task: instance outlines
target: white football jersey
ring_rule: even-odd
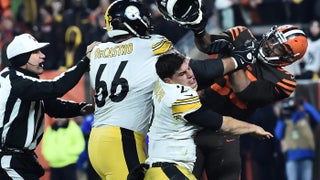
[[[106,42],[98,45],[92,50],[90,61],[90,80],[91,86],[95,91],[95,110],[93,127],[110,126],[116,126],[125,128],[146,135],[151,117],[153,112],[152,95],[154,84],[158,78],[155,69],[155,65],[158,55],[169,51],[172,47],[172,43],[162,36],[158,35],[152,35],[150,39],[143,39],[134,37],[120,43]]]
[[[318,72],[320,69],[320,50],[319,52],[320,44],[320,39],[319,39],[315,41],[311,41],[310,37],[309,39],[308,37],[308,47],[305,54],[303,58],[305,63],[305,65],[304,70],[309,71]]]
[[[164,83],[161,79],[156,83],[153,95],[153,99],[155,112],[153,121],[148,133],[149,140],[148,153],[149,156],[145,163],[151,164],[155,162],[174,162],[187,168],[192,171],[196,157],[196,146],[193,137],[195,133],[200,127],[190,123],[184,118],[184,116],[197,110],[201,107],[199,97],[196,91],[190,87],[183,86],[178,84],[170,84]]]

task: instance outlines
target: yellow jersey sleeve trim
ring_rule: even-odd
[[[173,103],[172,107],[172,111],[173,115],[181,114],[187,112],[194,111],[200,108],[201,106],[201,104],[198,96],[190,98],[178,100]]]
[[[172,42],[170,41],[166,38],[163,39],[159,42],[155,43],[152,47],[153,53],[154,55],[158,55],[168,52],[173,46]]]

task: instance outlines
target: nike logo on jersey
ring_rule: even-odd
[[[187,89],[186,91],[184,86],[181,86],[181,93],[184,93],[188,91]]]
[[[192,94],[187,94],[183,96],[188,96],[192,97],[194,95]]]

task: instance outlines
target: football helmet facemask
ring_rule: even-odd
[[[117,0],[110,4],[105,13],[106,28],[109,37],[113,37],[122,35],[131,34],[138,37],[143,38],[149,37],[150,25],[150,21],[151,15],[147,9],[142,3],[136,0]]]
[[[198,24],[201,22],[202,18],[201,4],[201,0],[157,0],[157,5],[159,10],[163,15],[165,19],[172,21],[181,25],[191,25]]]
[[[308,44],[307,38],[304,32],[296,26],[292,25],[283,25],[278,27],[274,25],[268,33],[264,34],[259,46],[258,53],[258,59],[268,64],[275,66],[279,66],[283,67],[289,65],[303,57],[306,51]]]

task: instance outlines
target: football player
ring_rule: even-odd
[[[217,112],[237,118],[246,121],[251,114],[258,108],[288,97],[294,92],[296,85],[295,77],[289,72],[282,68],[300,59],[305,53],[307,46],[307,42],[304,32],[296,26],[290,25],[283,25],[285,26],[274,27],[267,33],[266,33],[261,41],[257,42],[253,36],[250,30],[244,27],[236,27],[229,29],[223,33],[230,37],[229,41],[235,46],[240,46],[247,40],[252,39],[257,46],[257,60],[255,64],[249,65],[243,70],[236,71],[227,76],[216,79],[215,83],[201,92],[201,100],[203,104]],[[207,163],[217,165],[215,166],[205,166],[208,178],[219,179],[232,179],[240,177],[241,167],[239,137],[231,136],[211,131],[205,130],[196,135],[195,140],[199,148],[195,172],[200,177],[202,170],[202,166]],[[215,138],[220,146],[216,146],[209,143]],[[204,156],[207,157],[216,157],[210,159],[200,158]],[[229,167],[227,172],[226,167]],[[220,173],[213,173],[218,171]]]
[[[255,49],[253,54],[257,59],[256,63],[247,65],[242,69],[234,72],[226,76],[219,78],[208,88],[200,92],[200,99],[203,104],[213,110],[224,115],[228,115],[245,121],[256,109],[263,106],[285,98],[290,96],[295,89],[296,83],[294,76],[289,72],[282,68],[302,58],[307,48],[307,41],[305,33],[295,25],[285,25],[277,27],[272,27],[270,31],[264,34],[262,40],[258,41],[247,27],[240,26],[231,28],[220,34],[208,34],[205,28],[207,20],[201,9],[201,0],[192,0],[187,2],[180,0],[157,0],[158,6],[164,17],[170,20],[190,29],[194,32],[195,43],[199,50],[208,54],[217,54],[224,56],[230,53],[234,47],[238,48],[246,44],[250,44]],[[239,155],[239,137],[235,136],[230,136],[206,129],[199,132],[195,138],[198,149],[197,160],[194,170],[196,177],[200,180],[203,169],[206,169],[208,179],[228,180],[239,179],[241,168],[241,159]],[[211,143],[214,139],[216,143]]]
[[[154,85],[158,77],[155,70],[155,64],[158,56],[169,51],[173,50],[173,45],[168,39],[160,35],[155,34],[151,34],[150,18],[150,14],[141,2],[133,0],[116,0],[107,9],[105,14],[107,34],[114,40],[100,44],[94,48],[91,54],[90,71],[90,83],[94,91],[95,105],[95,109],[93,126],[88,144],[89,158],[94,168],[102,179],[126,179],[129,172],[136,166],[145,161],[146,157],[146,152],[145,138],[152,116],[152,93]],[[216,77],[216,74],[221,75],[240,67],[244,64],[250,63],[254,59],[247,59],[246,54],[251,53],[252,49],[245,49],[228,57],[220,59],[204,61],[190,60],[190,63],[198,73],[201,81],[207,83],[207,88],[212,82],[212,77]]]
[[[106,29],[109,37],[113,38],[113,41],[102,43],[93,50],[91,56],[93,60],[90,64],[90,82],[94,92],[95,109],[93,126],[88,143],[88,149],[89,157],[93,167],[102,179],[117,180],[126,179],[129,172],[137,165],[146,160],[146,151],[145,138],[152,115],[152,90],[157,77],[154,66],[158,55],[169,51],[172,47],[172,43],[166,38],[161,35],[150,35],[150,14],[140,1],[124,0],[118,0],[109,5],[105,13],[106,25]]]
[[[273,137],[271,133],[267,132],[260,127],[256,125],[218,114],[202,106],[198,94],[196,90],[198,86],[197,81],[189,64],[189,59],[178,53],[168,53],[160,56],[156,64],[156,71],[160,78],[155,87],[153,94],[153,98],[155,109],[155,115],[148,134],[149,140],[148,158],[146,162],[149,166],[144,179],[146,180],[161,179],[196,179],[192,172],[196,156],[196,146],[194,142],[193,137],[198,130],[203,126],[212,130],[220,130],[228,133],[237,135],[249,133],[261,138],[269,138]]]

